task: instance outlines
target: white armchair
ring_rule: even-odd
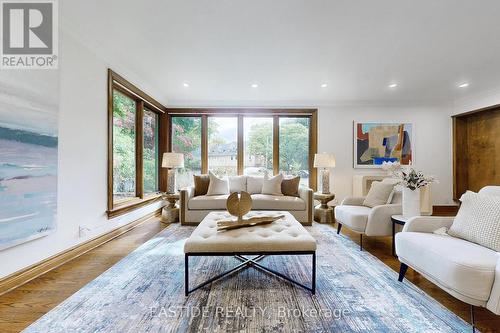
[[[480,245],[444,234],[433,232],[443,227],[449,228],[454,221],[454,217],[416,217],[409,220],[405,225],[402,232],[396,235],[396,252],[401,263],[399,281],[403,281],[406,271],[410,267],[453,296],[471,305],[471,317],[473,326],[473,306],[485,307],[496,314],[500,315],[500,253]],[[487,193],[491,195],[500,195],[500,186],[489,186],[482,189],[478,193]]]
[[[364,197],[348,197],[343,200],[340,206],[335,207],[335,218],[338,224],[337,234],[339,234],[343,225],[355,232],[360,234],[360,248],[362,251],[362,245],[363,235],[370,236],[388,236],[392,235],[392,227],[391,216],[401,214],[402,210],[401,201],[402,197],[401,192],[395,192],[392,200],[390,204],[376,206],[372,208],[363,206]]]

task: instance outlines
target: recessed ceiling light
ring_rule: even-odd
[[[327,83],[323,83],[322,85],[321,83],[321,88],[325,88],[329,85]]]
[[[258,86],[258,84],[254,83],[252,84],[251,85],[252,88],[257,88]]]
[[[399,85],[396,83],[392,83],[387,86],[390,88],[395,88]]]
[[[465,82],[463,83],[458,85],[459,88],[465,88],[469,86],[469,83]]]
[[[183,83],[183,86],[187,88],[188,86],[189,88],[189,84],[187,83]]]

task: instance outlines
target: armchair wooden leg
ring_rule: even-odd
[[[474,306],[472,305],[470,305],[470,314],[471,318],[472,332],[475,333],[475,328],[474,311]]]
[[[336,222],[338,223],[337,230],[337,234],[340,234],[340,232],[342,228],[342,224],[340,222]]]
[[[408,265],[401,263],[400,268],[398,280],[400,282],[402,282],[404,278],[408,268]]]
[[[363,251],[363,234],[360,234],[360,251]]]
[[[185,280],[185,296],[188,296],[189,294],[189,255],[187,254],[185,254],[185,270],[184,274]]]

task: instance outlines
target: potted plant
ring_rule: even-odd
[[[411,165],[404,168],[398,162],[390,163],[392,162],[386,163],[384,161],[383,167],[388,173],[399,180],[399,184],[403,187],[403,194],[402,207],[404,219],[420,215],[420,189],[433,183],[437,183],[437,179],[433,176],[429,175],[425,175],[422,171],[415,170]]]

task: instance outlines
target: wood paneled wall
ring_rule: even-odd
[[[458,200],[463,193],[467,190],[471,190],[476,192],[483,187],[489,185],[500,185],[500,104],[493,107],[455,116],[453,118],[453,139],[454,183],[454,199]]]

